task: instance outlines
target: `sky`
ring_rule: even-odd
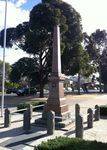
[[[100,29],[107,29],[107,11],[106,13],[107,7],[107,0],[62,0],[70,4],[80,13],[82,20],[83,31],[88,33],[89,34],[90,34],[99,28]],[[7,28],[10,27],[14,27],[18,25],[18,24],[29,20],[29,13],[32,8],[37,4],[41,2],[41,0],[8,0],[7,19]],[[21,50],[6,49],[6,62],[8,62],[11,64],[12,64],[17,61],[20,57],[27,56],[28,56],[26,53]],[[4,26],[4,8],[5,0],[0,0],[0,30],[2,30]],[[2,60],[2,55],[3,49],[0,48],[0,60]]]

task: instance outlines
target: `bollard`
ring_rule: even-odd
[[[95,121],[99,121],[100,119],[100,107],[97,105],[95,105],[95,113],[94,118],[95,116]]]
[[[47,134],[50,135],[54,134],[55,128],[55,113],[53,111],[49,111],[48,113],[47,111]]]
[[[87,127],[89,128],[93,128],[93,112],[91,108],[90,107],[87,111],[88,114],[87,119]]]
[[[30,103],[28,107],[28,108],[30,112],[30,119],[32,119],[33,111],[33,107]]]
[[[25,131],[25,133],[29,133],[29,132],[31,128],[30,119],[31,121],[31,113],[29,109],[27,109],[24,113],[23,124],[23,128]]]
[[[84,131],[83,126],[83,117],[80,115],[78,115],[76,119],[76,123],[75,127],[76,135],[77,138],[82,138],[83,140],[83,129]]]
[[[4,123],[4,127],[9,127],[11,124],[11,116],[10,111],[7,107],[5,110]]]
[[[75,118],[77,118],[80,113],[80,108],[79,104],[76,104],[75,107]]]

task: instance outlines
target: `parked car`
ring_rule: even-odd
[[[6,90],[6,93],[9,94],[13,93],[17,93],[17,88],[10,88]]]
[[[20,89],[19,89],[16,94],[19,96],[29,95],[33,95],[37,94],[37,92],[36,88],[28,88],[24,87]]]

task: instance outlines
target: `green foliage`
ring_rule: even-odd
[[[103,116],[107,116],[107,105],[102,105],[104,106],[100,106],[100,115]]]
[[[58,137],[55,139],[49,140],[46,142],[42,142],[42,144],[37,147],[38,150],[97,150],[95,149],[100,150],[106,150],[107,148],[107,144],[99,142],[93,141],[86,141],[81,139],[75,138],[62,137]],[[36,150],[36,147],[35,149]]]
[[[56,2],[61,2],[61,0],[42,0],[42,3],[48,3],[58,1]]]
[[[85,47],[87,50],[89,54],[91,59],[94,60],[94,63],[99,64],[101,57],[99,56],[101,56],[104,49],[105,49],[106,45],[107,41],[106,43],[107,39],[107,32],[104,30],[103,30],[98,29],[89,36],[85,33],[84,35],[84,39],[86,47]]]
[[[91,60],[92,60],[94,66],[96,66],[96,71],[100,72],[99,73],[100,75],[101,69],[102,67],[103,69],[101,62],[102,64],[102,60],[101,60],[103,57],[104,56],[103,53],[104,52],[107,45],[107,32],[104,30],[102,30],[98,29],[89,36],[85,33],[84,32],[84,37],[85,47],[89,55]]]
[[[102,70],[103,69],[102,65],[103,67],[102,63],[101,58],[102,60],[102,55],[104,50],[107,46],[107,32],[104,30],[97,29],[96,31],[89,36],[85,33],[84,35],[85,47],[87,51],[89,54],[91,61],[92,59],[93,67],[94,65],[96,69],[95,69],[98,73],[99,71],[99,78],[100,92],[102,91],[101,86],[101,82],[102,82],[101,78],[102,78],[101,76],[103,75],[104,77],[103,78],[104,80],[105,76]],[[105,73],[105,70],[104,71]]]
[[[6,35],[6,47],[9,48],[13,46],[13,44],[14,44],[20,48],[20,46],[16,43],[19,42],[23,35],[28,31],[29,27],[29,23],[27,22],[22,22],[24,23],[20,24],[15,28],[7,28],[6,33],[7,37]],[[4,33],[4,28],[0,33],[0,46],[3,47]]]
[[[107,84],[107,75],[106,77],[107,71],[107,47],[106,47],[103,52],[102,54],[101,61],[101,78],[103,83],[106,84]]]
[[[21,103],[17,105],[17,110],[24,109],[29,107],[29,104],[33,105],[31,106],[36,106],[41,105],[47,103],[44,101],[39,101],[41,100],[37,101],[34,101]],[[42,107],[38,108],[33,109],[35,110],[40,110],[44,108]]]
[[[93,66],[91,66],[90,62],[89,53],[88,55],[87,51],[84,50],[82,45],[80,44],[82,43],[76,43],[73,47],[72,51],[70,53],[72,54],[68,56],[70,57],[66,57],[66,54],[63,55],[62,59],[66,60],[65,61],[64,63],[68,61],[69,62],[68,66],[64,65],[65,68],[64,69],[66,73],[66,74],[70,74],[75,75],[76,73],[80,73],[81,75],[86,76],[88,77],[93,71]]]
[[[12,65],[12,70],[10,74],[10,80],[13,82],[19,82],[21,78],[26,77],[27,77],[29,81],[27,82],[31,82],[29,84],[33,86],[32,83],[33,81],[35,84],[36,86],[35,80],[32,81],[34,74],[36,79],[37,77],[37,72],[36,74],[37,69],[38,65],[37,67],[37,63],[36,59],[32,58],[29,58],[25,57],[20,59],[18,61]],[[36,81],[38,81],[37,79]]]
[[[6,31],[6,46],[7,48],[12,47],[13,43],[12,42],[14,38],[14,34],[15,28],[8,28]],[[3,43],[4,39],[4,31],[3,29],[0,33],[0,46],[3,47],[4,41]]]
[[[29,104],[27,103],[21,103],[17,105],[17,110],[24,109],[29,107]]]
[[[19,88],[21,86],[17,83],[15,83],[7,81],[5,83],[6,88]]]

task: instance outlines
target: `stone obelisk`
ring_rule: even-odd
[[[53,46],[52,63],[52,72],[49,78],[49,97],[47,101],[47,104],[45,105],[44,112],[46,112],[50,110],[54,111],[56,116],[60,116],[62,119],[63,120],[67,119],[69,117],[68,106],[66,103],[66,99],[64,97],[64,90],[63,83],[65,79],[63,74],[61,72],[61,58],[60,41],[60,29],[59,25],[57,25],[54,27],[53,42]]]

